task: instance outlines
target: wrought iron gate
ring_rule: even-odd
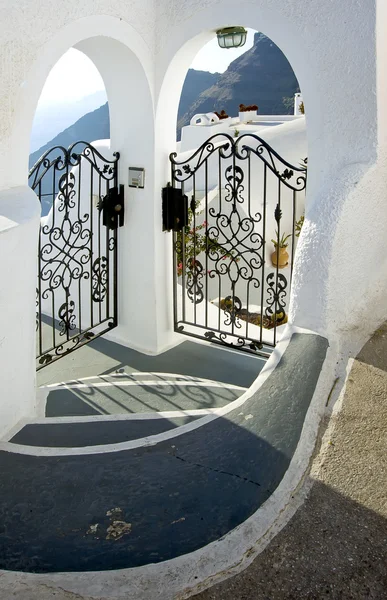
[[[42,204],[42,215],[38,248],[38,277],[36,294],[37,370],[84,345],[117,325],[117,227],[123,225],[124,211],[123,186],[118,186],[118,166],[119,154],[115,152],[111,160],[104,158],[96,148],[85,142],[76,142],[67,149],[59,146],[48,150],[31,169],[29,175],[30,186],[37,194]]]
[[[245,134],[236,139],[226,134],[217,134],[210,138],[189,157],[180,159],[175,152],[170,155],[172,186],[163,189],[163,218],[165,230],[173,230],[174,316],[175,331],[265,356],[276,345],[279,327],[287,322],[287,308],[293,269],[293,261],[297,240],[303,221],[302,207],[306,184],[306,159],[300,158],[300,166],[290,165],[262,139],[255,135]],[[272,240],[271,252],[267,246]]]

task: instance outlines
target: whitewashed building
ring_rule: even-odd
[[[5,436],[22,420],[37,415],[35,358],[37,245],[40,222],[40,205],[35,193],[27,186],[30,134],[37,103],[49,71],[71,46],[85,53],[95,63],[105,83],[110,109],[111,131],[110,149],[120,153],[119,181],[125,185],[125,226],[120,230],[119,257],[119,322],[108,338],[149,355],[159,354],[182,341],[173,326],[173,272],[170,234],[162,231],[161,191],[170,179],[169,154],[176,149],[176,119],[181,90],[188,69],[199,49],[216,34],[218,28],[236,24],[262,31],[282,49],[297,76],[305,105],[308,154],[308,181],[305,202],[305,221],[295,257],[288,321],[291,327],[307,329],[329,340],[329,348],[319,384],[319,396],[313,407],[301,471],[285,484],[293,490],[311,453],[328,392],[348,362],[387,315],[387,266],[383,251],[387,232],[386,183],[387,167],[387,6],[384,0],[321,2],[306,0],[162,0],[83,0],[2,1],[0,8],[0,433]],[[96,580],[94,593],[108,598],[109,589],[127,590],[132,577],[139,577],[146,591],[137,597],[155,598],[158,584],[179,593],[236,564],[246,549],[242,539],[237,540],[232,549],[216,551],[212,562],[204,552],[198,557],[200,576],[197,583],[186,556],[134,573],[106,577],[104,585]],[[79,573],[71,581],[62,576],[52,576],[53,585],[86,594],[90,589],[90,580]],[[128,167],[145,168],[145,188],[128,187]],[[253,531],[256,539],[265,532],[264,526]]]

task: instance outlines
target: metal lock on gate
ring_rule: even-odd
[[[173,188],[168,182],[168,185],[162,189],[162,227],[163,231],[176,231],[174,232],[182,231],[188,224],[188,197],[184,194],[180,188]]]
[[[101,198],[97,206],[100,212],[102,210],[103,221],[103,225],[113,230],[124,225],[124,185],[121,184],[117,187],[110,187],[106,195]]]

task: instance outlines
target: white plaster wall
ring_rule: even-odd
[[[332,248],[332,263],[329,274],[328,287],[327,320],[332,328],[336,331],[340,350],[353,356],[360,350],[364,342],[387,317],[387,259],[384,249],[387,237],[387,43],[386,35],[387,19],[387,3],[383,0],[378,0],[376,18],[376,37],[375,54],[376,80],[366,93],[367,102],[370,106],[377,99],[377,130],[370,121],[374,137],[373,152],[365,153],[360,164],[352,163],[343,166],[340,189],[330,191],[333,197],[345,196],[345,203],[339,202],[331,218],[337,223]]]
[[[150,351],[160,351],[175,341],[172,333],[172,268],[170,235],[161,232],[160,188],[169,180],[168,154],[175,148],[175,125],[180,93],[188,67],[196,53],[214,34],[215,28],[232,23],[243,24],[264,32],[284,51],[298,77],[307,109],[309,171],[306,221],[300,241],[295,270],[291,318],[294,323],[336,337],[359,339],[367,335],[372,323],[381,318],[387,287],[380,263],[380,248],[386,234],[384,199],[386,153],[381,142],[377,164],[377,90],[379,95],[379,115],[381,124],[386,104],[382,70],[385,66],[385,6],[378,4],[381,32],[378,42],[379,84],[377,89],[375,52],[376,36],[376,0],[346,0],[336,4],[305,0],[242,0],[237,3],[230,0],[170,0],[157,4],[151,0],[95,0],[75,1],[44,0],[37,5],[26,0],[3,0],[0,7],[1,38],[0,45],[0,189],[24,185],[26,181],[30,130],[37,101],[49,70],[68,48],[89,38],[114,39],[135,54],[142,67],[131,77],[132,69],[136,64],[124,49],[120,63],[117,50],[94,42],[94,47],[84,48],[100,70],[108,87],[109,102],[117,107],[112,118],[112,142],[125,158],[122,164],[124,181],[129,161],[148,168],[146,190],[128,190],[128,226],[123,234],[122,276],[129,280],[135,262],[141,277],[123,293],[121,303],[124,317],[122,335],[125,342]],[[129,122],[125,108],[135,98],[138,120]],[[154,136],[151,116],[154,97],[156,110]],[[146,142],[140,145],[137,133],[140,129]],[[134,328],[133,337],[129,338],[129,321]],[[9,345],[9,360],[16,358]],[[373,307],[375,318],[370,318],[369,307]],[[150,124],[144,135],[144,123]]]
[[[227,133],[234,138],[236,132],[240,135],[249,132],[258,134],[265,127],[272,126],[276,126],[288,121],[298,119],[299,117],[284,115],[285,116],[269,115],[259,115],[253,123],[242,123],[238,117],[230,117],[211,124],[188,125],[183,127],[181,133],[181,137],[180,150],[183,152],[200,147],[209,138],[214,135],[221,133]]]
[[[97,35],[109,36],[119,40],[136,51],[147,71],[147,76],[152,79],[152,58],[153,54],[155,18],[154,13],[154,0],[85,0],[81,2],[74,0],[42,0],[38,5],[28,0],[3,0],[0,6],[0,20],[1,26],[0,49],[1,80],[0,91],[0,188],[19,184],[28,168],[29,134],[37,102],[44,82],[50,70],[65,51],[82,40]],[[110,69],[116,69],[113,60]]]
[[[109,334],[109,338],[148,353],[154,353],[157,347],[156,333],[154,323],[156,319],[155,293],[154,222],[152,217],[155,204],[160,202],[160,190],[155,197],[154,190],[154,112],[152,100],[152,91],[146,71],[132,50],[115,40],[105,38],[102,43],[98,36],[77,44],[77,48],[85,53],[97,66],[105,83],[109,104],[111,128],[110,150],[120,152],[119,167],[120,181],[125,187],[125,225],[119,232],[118,284],[119,304],[119,327]],[[145,168],[145,189],[128,188],[128,170],[129,166]]]
[[[307,110],[306,115],[309,165],[306,220],[298,247],[290,318],[295,324],[313,329],[332,338],[348,339],[348,344],[357,345],[348,332],[357,329],[357,339],[365,339],[373,323],[387,310],[380,310],[377,319],[368,319],[367,306],[375,306],[376,300],[387,293],[387,282],[381,270],[380,261],[370,263],[370,258],[380,252],[381,239],[387,235],[387,222],[383,201],[384,170],[381,164],[376,165],[377,125],[375,40],[376,1],[347,0],[336,4],[305,0],[246,0],[236,3],[226,0],[176,0],[158,6],[157,19],[158,24],[156,69],[157,121],[167,112],[169,120],[176,114],[181,84],[181,74],[189,65],[197,49],[203,43],[204,29],[211,30],[232,23],[245,25],[265,33],[278,45],[288,58],[299,81]],[[372,214],[372,226],[359,209],[367,207],[367,215]],[[364,173],[373,166],[373,174],[363,181]],[[362,256],[359,260],[359,238]],[[172,135],[164,130],[162,136]],[[166,96],[170,102],[166,108]]]
[[[45,80],[52,67],[67,49],[82,42],[81,50],[91,55],[104,80],[112,113],[111,120],[112,145],[121,153],[123,179],[129,164],[135,161],[148,169],[148,189],[141,199],[142,206],[154,201],[152,181],[153,156],[152,149],[153,115],[153,35],[155,23],[152,0],[113,1],[109,3],[91,0],[81,3],[71,0],[64,3],[55,0],[33,4],[27,1],[15,3],[5,0],[0,5],[1,38],[0,43],[0,188],[7,195],[13,188],[27,184],[30,133],[35,110]],[[21,413],[28,414],[34,408],[34,371],[29,370],[34,363],[35,346],[27,341],[35,339],[35,308],[36,266],[35,261],[31,268],[31,278],[26,276],[25,285],[31,287],[18,294],[9,283],[9,277],[2,277],[0,287],[4,306],[10,307],[1,316],[8,322],[12,322],[16,309],[20,324],[24,324],[22,353],[8,334],[3,337],[2,353],[5,359],[0,380],[0,419],[4,411],[4,427],[11,427]],[[136,306],[143,306],[145,317],[154,320],[154,294],[149,291],[154,285],[154,266],[152,247],[153,223],[145,233],[149,248],[137,282],[128,276],[131,272],[144,217],[134,206],[138,198],[132,195],[132,220],[128,209],[128,225],[121,235],[123,242],[120,259],[121,274],[126,272],[126,280],[131,282],[130,294],[121,288],[122,326],[135,323],[131,330],[132,338],[123,341],[134,346],[140,341],[146,349],[154,348],[154,329],[151,324],[142,332],[140,317],[134,318]],[[24,255],[31,256],[31,262],[36,260],[39,219],[30,222],[35,235],[26,235],[22,245],[13,247],[15,264],[23,264]],[[10,396],[15,380],[15,364],[23,375],[23,394],[17,390]],[[138,142],[140,128],[147,142],[142,145]],[[37,197],[29,195],[31,206],[35,206]],[[2,267],[8,268],[3,252],[1,256]],[[31,315],[27,321],[23,315]]]
[[[37,235],[40,213],[40,205],[36,196],[28,187],[24,186],[0,192],[0,365],[0,437],[23,417],[32,414],[35,404],[35,298],[37,263],[37,253],[30,250],[37,246]]]

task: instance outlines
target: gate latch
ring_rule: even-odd
[[[181,188],[173,188],[168,182],[168,185],[162,189],[162,219],[163,231],[181,231],[184,227],[188,225],[188,197],[182,193]]]
[[[101,198],[97,205],[98,211],[102,211],[103,221],[103,225],[113,230],[124,225],[124,185],[121,185],[109,188],[107,194]]]

